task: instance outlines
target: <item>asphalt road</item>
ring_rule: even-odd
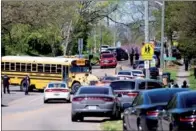
[[[3,94],[2,97],[2,103],[5,107],[2,107],[2,130],[100,130],[100,123],[101,123],[110,119],[106,118],[85,118],[83,122],[72,122],[71,119],[71,104],[61,102],[55,103],[44,104],[43,101],[43,93],[39,92],[30,92],[28,96],[24,96],[24,92],[20,92],[18,86],[12,86],[10,87],[11,91],[11,94]],[[98,67],[94,67],[93,70],[93,74],[97,75],[98,76],[104,76],[104,72],[110,75],[114,74],[115,70],[114,68],[102,69]],[[126,66],[128,62],[118,62],[122,65]]]

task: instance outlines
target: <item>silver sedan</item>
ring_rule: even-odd
[[[120,106],[119,102],[117,98],[114,94],[110,86],[83,86],[79,88],[79,89],[73,97],[72,102],[72,121],[76,121],[78,120],[83,121],[84,117],[96,117],[94,116],[101,117],[110,117],[113,119],[120,119],[121,117],[120,110]]]

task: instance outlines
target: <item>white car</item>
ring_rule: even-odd
[[[106,50],[110,47],[108,45],[102,45],[101,48],[101,52],[107,51]]]
[[[66,100],[69,104],[70,102],[70,94],[71,90],[70,90],[65,82],[50,82],[44,90],[44,103],[46,103],[50,100]]]
[[[117,75],[120,76],[130,76],[130,78],[143,77],[144,77],[144,74],[142,70],[121,70],[123,71],[119,71]]]

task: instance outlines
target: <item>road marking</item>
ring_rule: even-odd
[[[33,99],[27,103],[29,104],[37,100],[42,99],[44,99],[42,97],[38,97],[38,98]]]

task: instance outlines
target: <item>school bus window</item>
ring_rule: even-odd
[[[56,73],[56,65],[52,64],[51,67],[51,73]]]
[[[15,63],[11,63],[11,70],[14,71],[15,71]]]
[[[21,63],[21,71],[25,71],[24,72],[26,71],[26,64],[25,63]]]
[[[16,71],[20,71],[20,63],[16,63]]]
[[[61,65],[57,65],[57,73],[61,73],[62,68]]]
[[[11,63],[7,62],[5,64],[5,70],[10,70],[10,64]]]
[[[1,64],[1,70],[5,70],[4,67],[5,67],[5,63],[3,61]]]
[[[37,70],[37,64],[32,64],[32,72],[36,72]]]
[[[51,73],[50,72],[50,64],[45,64],[44,69],[45,67],[45,72]]]
[[[43,64],[38,64],[38,72],[43,72]]]
[[[27,65],[27,72],[31,72],[31,64],[29,62]]]

